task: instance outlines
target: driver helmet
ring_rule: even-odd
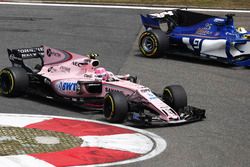
[[[237,29],[236,29],[238,33],[243,34],[247,33],[247,30],[243,27],[237,27]]]
[[[99,67],[95,69],[95,73],[98,78],[102,78],[102,80],[108,80],[109,76],[108,73],[105,68],[101,67]]]

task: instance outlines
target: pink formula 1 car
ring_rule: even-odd
[[[187,96],[183,88],[178,85],[168,86],[164,88],[162,96],[154,93],[147,87],[136,83],[136,78],[128,74],[124,75],[115,75],[111,72],[105,70],[105,68],[99,67],[99,62],[96,58],[96,54],[91,54],[84,56],[62,50],[52,48],[45,46],[40,47],[16,49],[8,49],[9,59],[12,63],[12,67],[8,67],[1,70],[0,75],[0,93],[5,96],[16,96],[24,94],[34,94],[56,100],[68,101],[89,107],[103,110],[104,115],[107,121],[114,123],[121,123],[125,121],[131,121],[139,123],[148,124],[158,121],[168,123],[182,123],[202,120],[205,116],[205,110],[187,106]],[[39,63],[31,65],[39,59]]]

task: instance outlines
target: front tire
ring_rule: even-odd
[[[162,97],[164,102],[167,104],[176,111],[178,112],[181,108],[182,109],[187,106],[187,95],[183,87],[179,85],[172,85],[164,88],[163,92],[163,96]]]
[[[124,94],[120,92],[111,92],[107,94],[106,95],[104,98],[104,115],[107,121],[113,123],[120,123],[124,122],[127,117],[128,109],[128,103],[126,98]]]
[[[165,33],[160,30],[149,30],[151,31],[146,31],[142,33],[139,39],[139,48],[142,54],[147,57],[156,57],[161,56],[164,52],[165,51],[169,48],[169,38]]]
[[[4,69],[0,71],[0,94],[3,94],[1,95],[12,97],[20,95],[25,92],[28,87],[29,83],[29,79],[27,74],[25,70],[23,68],[13,67],[7,67],[9,68],[4,68]]]

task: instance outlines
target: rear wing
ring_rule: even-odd
[[[192,26],[208,19],[213,18],[221,18],[216,16],[206,14],[193,12],[188,10],[176,9],[174,10],[168,10],[158,13],[147,14],[146,16],[142,15],[141,14],[141,19],[143,24],[146,29],[150,28],[154,28],[159,29],[160,27],[160,23],[164,23],[165,22],[169,23],[170,28],[173,28],[173,26],[182,26],[180,27]]]
[[[48,65],[62,63],[72,59],[73,55],[72,53],[58,49],[56,49],[46,46],[42,45],[44,46],[27,48],[12,49],[8,49],[9,60],[10,60],[13,66],[17,66],[26,69],[26,71],[30,72],[34,72],[41,69],[44,65]],[[82,57],[75,54],[74,53],[74,57]],[[38,60],[39,62],[36,61]]]
[[[42,63],[41,65],[43,65],[44,49],[44,47],[42,46],[38,47],[27,48],[11,49],[7,49],[8,53],[9,60],[10,60],[13,66],[17,66],[22,67],[29,71],[33,71],[26,65],[25,66],[24,60],[27,59],[40,58],[40,59]]]

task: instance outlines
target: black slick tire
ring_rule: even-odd
[[[187,95],[183,87],[179,85],[172,85],[164,88],[163,92],[163,96],[162,97],[164,102],[176,111],[178,112],[181,108],[182,109],[187,106]]]
[[[104,115],[107,121],[113,123],[120,123],[124,122],[127,118],[128,108],[128,103],[126,98],[124,94],[120,92],[110,92],[109,94],[108,92],[104,98]]]
[[[5,96],[13,97],[18,96],[24,93],[28,87],[29,85],[29,78],[26,72],[23,68],[13,67],[7,67],[9,68],[5,68],[0,71],[0,94],[4,95]]]
[[[142,54],[147,57],[158,57],[162,55],[169,47],[169,38],[165,33],[158,29],[154,29],[152,30],[146,31],[141,34],[139,40],[139,48]]]

